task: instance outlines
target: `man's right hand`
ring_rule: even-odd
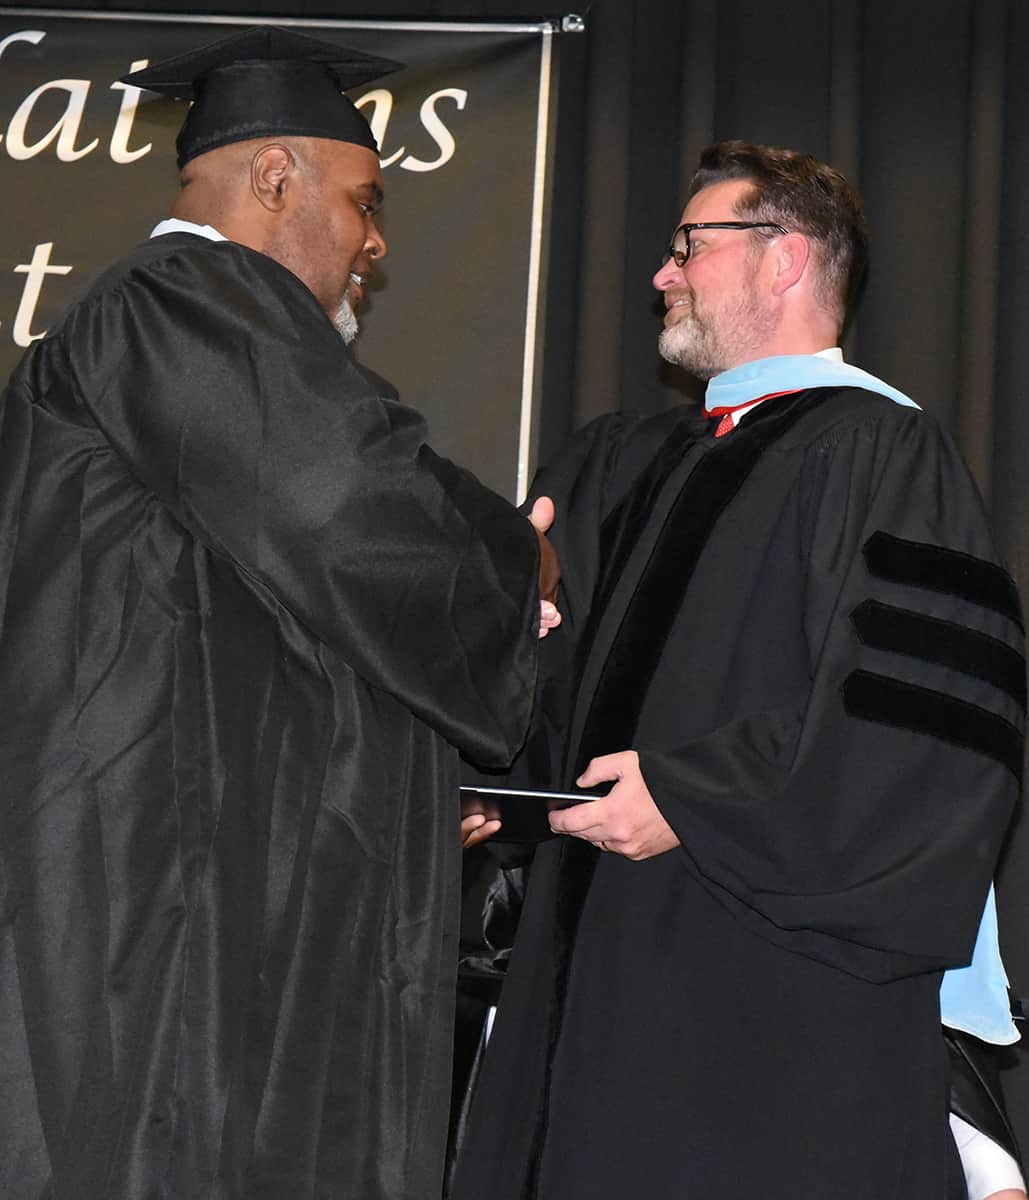
[[[615,783],[607,795],[551,813],[549,818],[551,831],[574,836],[590,842],[603,851],[619,854],[635,862],[664,853],[680,845],[680,840],[659,809],[642,775],[638,753],[633,749],[591,759],[585,771],[575,780],[577,787],[588,788],[607,781]]]
[[[560,576],[560,564],[556,551],[545,535],[554,521],[555,511],[553,501],[548,497],[540,497],[535,502],[528,518],[536,531],[540,548],[539,589],[541,601],[540,637],[545,637],[549,630],[561,624],[561,615],[556,606],[557,593]]]

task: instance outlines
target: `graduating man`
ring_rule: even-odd
[[[284,30],[252,30],[133,76],[132,83],[195,100],[178,140],[181,195],[153,238],[105,273],[16,369],[0,409],[0,751],[2,766],[0,1001],[0,1193],[8,1200],[139,1200],[155,1198],[423,1200],[439,1192],[448,1093],[458,870],[457,751],[500,764],[520,747],[531,707],[541,609],[538,586],[553,592],[553,555],[524,516],[425,445],[425,424],[347,350],[364,281],[386,248],[374,216],[383,196],[377,149],[366,121],[340,92],[397,66]]]
[[[843,362],[836,344],[867,258],[860,198],[838,173],[806,155],[730,142],[706,151],[656,285],[665,300],[661,354],[707,381],[707,422],[682,409],[644,420],[618,413],[591,424],[535,484],[558,505],[565,631],[546,645],[536,720],[518,770],[538,787],[612,787],[606,796],[550,814],[558,838],[538,849],[496,1023],[466,1126],[452,1193],[456,1200],[601,1200],[716,1196],[734,1200],[942,1200],[966,1195],[948,1122],[948,1056],[940,1026],[941,975],[970,961],[982,913],[986,986],[964,1008],[994,1040],[1012,1040],[1002,973],[991,957],[990,878],[1019,790],[1026,691],[1019,596],[993,547],[979,496],[951,441],[902,393]],[[1017,1168],[999,1186],[1021,1189]]]

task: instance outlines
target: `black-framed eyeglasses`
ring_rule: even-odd
[[[737,221],[726,221],[722,222],[701,222],[685,223],[678,228],[673,235],[669,246],[662,260],[662,266],[670,259],[674,260],[676,266],[682,268],[690,257],[691,247],[690,235],[693,231],[701,229],[720,229],[743,230],[766,228],[774,230],[781,235],[787,235],[790,231],[777,223]]]

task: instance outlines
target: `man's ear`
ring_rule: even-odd
[[[774,271],[772,283],[772,294],[780,296],[801,281],[810,260],[811,252],[809,240],[803,233],[789,233],[780,237],[774,245]]]
[[[272,212],[282,212],[287,202],[287,194],[296,165],[293,154],[287,146],[279,143],[269,143],[260,148],[251,161],[250,178],[252,192],[263,207]]]

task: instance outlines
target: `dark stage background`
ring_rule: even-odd
[[[654,346],[659,323],[649,282],[661,248],[681,209],[681,196],[700,147],[717,138],[738,137],[808,150],[840,167],[865,196],[873,237],[873,273],[847,347],[849,358],[910,393],[954,433],[982,488],[1006,557],[1029,600],[1029,406],[1018,357],[1029,321],[1029,155],[1025,113],[1029,110],[1029,5],[1023,0],[660,0],[602,0],[559,8],[539,0],[215,0],[205,6],[174,0],[156,5],[92,2],[61,7],[266,16],[479,19],[559,17],[576,10],[586,18],[586,31],[557,37],[560,104],[543,361],[544,403],[538,432],[543,459],[568,431],[596,414],[624,406],[653,411],[678,401],[689,385],[660,370]],[[1014,828],[1000,880],[1002,942],[1015,989],[1029,995],[1029,821]],[[1004,1081],[1024,1147],[1029,1148],[1029,1051],[1015,1051]]]

